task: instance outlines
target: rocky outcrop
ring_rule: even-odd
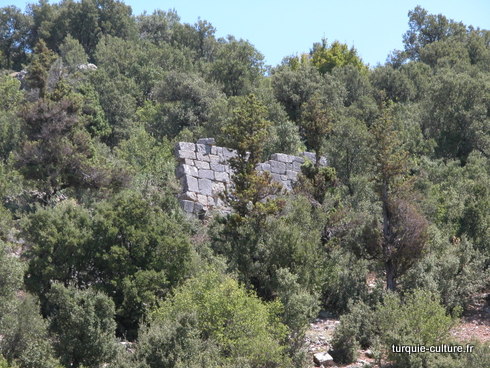
[[[214,138],[204,138],[198,140],[196,144],[188,142],[180,142],[176,144],[175,151],[178,162],[176,173],[177,177],[180,181],[182,190],[178,198],[184,211],[191,214],[202,214],[214,210],[226,213],[229,209],[219,195],[232,186],[232,171],[228,163],[229,159],[236,156],[236,152],[230,148],[216,146]],[[305,152],[299,156],[295,156],[279,153],[272,154],[269,160],[258,165],[256,169],[261,172],[270,172],[273,180],[279,183],[287,190],[291,190],[301,170],[301,165],[307,160],[315,161],[315,153]],[[322,157],[319,163],[323,166],[327,165],[326,159]]]

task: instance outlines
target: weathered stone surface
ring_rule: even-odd
[[[215,172],[215,180],[221,182],[229,182],[230,180],[230,175],[226,172]]]
[[[288,163],[293,162],[293,160],[294,156],[292,156],[285,154],[280,153],[276,153],[271,155],[271,160],[279,161],[284,163]]]
[[[176,145],[176,149],[178,150],[191,151],[195,151],[196,149],[196,147],[194,143],[186,142],[178,142]]]
[[[206,162],[210,162],[210,159],[209,154],[202,153],[200,152],[196,152],[196,160]]]
[[[180,202],[183,210],[188,213],[192,213],[194,210],[194,201],[186,200],[181,200]]]
[[[286,170],[286,166],[285,163],[277,161],[271,160],[270,159],[271,172],[277,174],[285,174]]]
[[[202,179],[209,179],[214,180],[215,178],[214,172],[213,170],[199,169],[199,173],[198,177]]]
[[[184,200],[196,201],[198,200],[197,193],[193,192],[191,192],[187,191],[187,192],[182,193],[179,195],[179,199]]]
[[[291,170],[287,170],[286,173],[287,179],[292,180],[296,180],[297,178],[298,172]]]
[[[195,164],[196,168],[201,169],[205,169],[209,170],[210,168],[210,164],[207,162],[203,161],[195,160]]]
[[[179,165],[179,167],[177,169],[177,177],[180,177],[184,175],[189,175],[197,177],[198,175],[198,169],[194,166],[183,164],[184,165]]]
[[[212,191],[213,195],[217,196],[221,193],[224,192],[225,188],[225,184],[223,183],[218,182],[214,182],[213,184],[212,182]]]
[[[209,179],[198,179],[199,185],[199,192],[205,195],[212,195],[212,181]]]
[[[216,172],[225,172],[229,170],[229,167],[226,165],[215,163],[211,163],[210,167],[211,169],[212,170]]]
[[[199,192],[199,188],[198,179],[194,177],[189,175],[186,175],[181,178],[181,183],[184,190],[185,191],[195,192]]]
[[[332,366],[336,365],[335,364],[331,355],[326,352],[321,352],[314,354],[314,357],[313,357],[315,364],[319,365],[319,366],[323,365],[325,367]]]
[[[196,153],[193,151],[182,150],[178,150],[177,153],[178,158],[183,159],[196,159]]]
[[[199,152],[204,154],[208,154],[210,153],[210,149],[206,145],[202,144],[196,144],[196,152]]]

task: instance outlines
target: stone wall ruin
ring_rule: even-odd
[[[237,155],[234,150],[224,147],[216,146],[213,138],[198,139],[197,144],[188,142],[180,142],[176,144],[175,153],[178,160],[176,175],[180,182],[182,190],[178,198],[183,209],[186,213],[199,215],[214,210],[224,213],[229,212],[229,209],[219,196],[232,185],[232,172],[227,160]],[[273,180],[281,184],[285,190],[291,190],[301,170],[301,166],[306,160],[315,161],[315,154],[310,152],[303,152],[298,156],[276,153],[271,155],[269,160],[257,165],[256,169],[260,172],[270,172]],[[319,162],[323,166],[327,165],[326,159],[322,157]]]

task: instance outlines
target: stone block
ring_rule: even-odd
[[[178,150],[177,153],[178,158],[181,159],[196,159],[196,154],[194,151],[184,150]]]
[[[208,196],[207,199],[208,206],[215,206],[215,200],[212,196]]]
[[[203,169],[199,169],[198,171],[199,173],[198,177],[201,179],[209,179],[214,180],[215,178],[214,171],[210,170]]]
[[[184,175],[188,175],[197,177],[198,175],[198,169],[194,166],[192,166],[183,164],[178,166],[176,171],[177,177],[180,177]]]
[[[199,214],[207,209],[205,207],[203,204],[197,202],[195,203],[194,204],[194,211],[192,211],[196,214]]]
[[[200,161],[196,160],[195,163],[195,167],[199,169],[205,169],[209,170],[210,169],[210,165],[209,163],[204,161]]]
[[[280,153],[276,153],[271,155],[271,160],[279,161],[284,163],[288,163],[293,162],[293,160],[294,156],[287,155],[287,154]]]
[[[183,193],[182,192],[179,196],[179,199],[184,200],[197,201],[197,195],[195,192],[191,192],[187,191]]]
[[[204,178],[202,179],[198,179],[199,187],[199,193],[205,195],[212,195],[212,182],[210,179],[206,179]]]
[[[176,145],[176,150],[193,151],[197,150],[194,143],[184,142],[178,142]]]
[[[202,194],[198,194],[197,197],[197,202],[203,204],[201,205],[207,206],[208,203],[207,196]]]
[[[230,181],[230,177],[228,173],[226,172],[215,172],[215,180],[221,182],[228,182]]]
[[[213,182],[212,185],[212,191],[213,195],[218,195],[223,192],[225,191],[225,184],[223,183],[217,182]]]
[[[188,213],[193,213],[194,211],[194,203],[193,201],[185,200],[181,200],[180,203],[181,206],[184,211]]]
[[[282,184],[281,175],[276,173],[272,173],[271,175],[273,180]]]
[[[188,175],[185,175],[181,177],[181,183],[184,191],[197,192],[199,192],[199,186],[198,179],[192,176]]]
[[[195,165],[195,160],[191,159],[182,159],[181,162],[183,164],[193,166]]]
[[[197,140],[197,144],[211,145],[215,145],[215,138],[201,138]]]
[[[221,163],[222,161],[218,155],[214,155],[212,154],[208,156],[211,163]]]
[[[210,162],[210,156],[201,152],[197,152],[196,154],[196,158],[198,161],[209,162]]]
[[[293,163],[297,162],[298,163],[302,164],[306,161],[305,160],[303,157],[293,156]]]
[[[225,165],[216,163],[211,163],[210,166],[211,170],[215,171],[216,172],[225,172],[227,168]]]
[[[196,152],[197,152],[205,154],[209,154],[210,152],[210,150],[206,145],[202,144],[196,144]]]
[[[271,172],[277,174],[285,174],[286,170],[286,164],[282,162],[271,160],[270,163],[271,168]]]
[[[319,366],[325,366],[323,367],[335,366],[335,364],[332,356],[326,352],[321,352],[314,354],[313,361]]]
[[[292,170],[288,170],[287,169],[286,174],[288,180],[293,180],[293,181],[297,180],[298,173]]]

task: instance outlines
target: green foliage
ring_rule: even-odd
[[[237,40],[232,36],[228,36],[227,40],[221,39],[216,53],[214,62],[210,65],[210,77],[215,81],[222,84],[224,93],[228,96],[242,96],[251,93],[253,87],[257,85],[263,74],[263,57],[249,42],[242,40]]]
[[[330,72],[336,67],[344,67],[348,65],[352,65],[361,72],[366,72],[367,68],[357,54],[357,52],[354,47],[348,48],[348,46],[337,41],[335,41],[330,45],[328,45],[327,39],[323,38],[321,43],[315,43],[312,50],[310,52],[311,62],[319,71],[322,74]]]
[[[65,367],[99,367],[101,363],[107,362],[114,356],[116,343],[115,336],[116,324],[114,320],[115,309],[113,301],[107,296],[92,289],[78,290],[73,287],[65,287],[59,284],[54,284],[47,295],[49,327],[51,333],[56,336],[54,347],[60,357],[60,360]]]
[[[31,20],[27,15],[22,13],[20,9],[14,6],[7,6],[0,9],[0,68],[7,69],[20,70],[23,63],[27,61],[26,49],[28,41],[28,36],[31,24]]]
[[[0,159],[5,160],[9,157],[9,154],[19,146],[21,137],[21,123],[19,118],[17,115],[22,99],[23,95],[20,90],[20,82],[17,80],[8,76],[0,76],[0,155]]]
[[[168,321],[177,320],[183,311],[195,314],[197,321],[196,329],[203,338],[215,343],[219,350],[220,356],[226,360],[242,359],[253,367],[288,367],[288,359],[285,355],[285,348],[282,343],[286,337],[287,328],[279,321],[280,303],[271,303],[267,304],[261,301],[254,295],[248,292],[230,277],[220,275],[210,270],[196,278],[192,279],[176,290],[174,296],[163,304],[154,314],[152,323],[156,324]]]
[[[49,70],[50,68],[57,58],[55,53],[47,47],[47,46],[43,39],[36,44],[34,50],[34,54],[33,59],[29,66],[27,70],[27,79],[31,87],[39,89],[39,95],[42,99],[46,94],[47,90]]]

